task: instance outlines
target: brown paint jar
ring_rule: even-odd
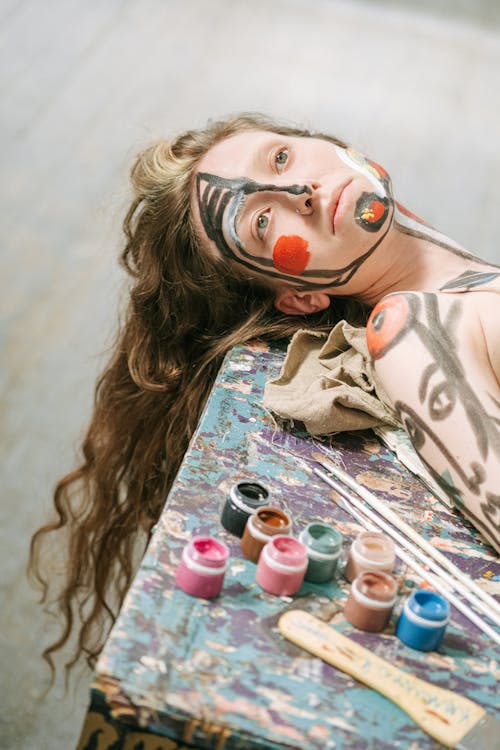
[[[348,599],[344,609],[344,615],[347,620],[358,629],[371,632],[379,632],[385,628],[390,618],[397,596],[397,583],[395,578],[390,574],[383,572],[368,571],[363,573],[353,581]]]
[[[254,562],[258,562],[261,551],[270,538],[276,534],[287,535],[291,534],[291,520],[287,514],[279,508],[269,506],[265,506],[258,509],[256,513],[250,516],[246,524],[241,543],[241,550],[245,557]]]
[[[391,573],[394,567],[395,559],[395,546],[393,540],[388,536],[380,532],[370,531],[365,531],[358,535],[350,547],[348,558],[344,572],[344,576],[350,583],[363,572],[370,570]]]

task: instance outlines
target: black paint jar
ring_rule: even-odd
[[[258,483],[242,481],[237,483],[231,488],[223,509],[221,517],[221,524],[230,533],[241,538],[243,535],[246,523],[250,515],[253,515],[259,508],[268,504],[269,493],[267,489]]]

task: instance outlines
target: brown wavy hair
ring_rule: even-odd
[[[194,229],[190,205],[195,172],[200,159],[216,143],[242,131],[260,129],[288,136],[321,137],[339,145],[346,145],[333,137],[279,124],[263,116],[246,114],[209,124],[206,129],[188,131],[171,140],[159,140],[139,154],[131,170],[133,199],[124,221],[125,244],[120,261],[130,276],[128,304],[110,360],[96,384],[93,414],[82,447],[82,464],[59,481],[54,492],[55,520],[41,527],[31,540],[29,571],[42,593],[42,602],[50,602],[61,620],[61,635],[42,652],[54,676],[54,654],[69,644],[73,649],[65,667],[67,672],[83,655],[92,668],[117,614],[154,525],[157,520],[225,353],[234,345],[256,338],[271,340],[284,339],[306,324],[301,316],[285,316],[273,307],[274,292],[263,281],[247,278],[227,261],[209,254]],[[341,317],[357,318],[365,312],[354,302],[336,300],[327,311],[308,317],[307,324],[327,329]],[[53,568],[54,549],[60,564],[59,574]]]

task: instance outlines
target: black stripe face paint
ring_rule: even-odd
[[[377,249],[389,230],[392,221],[388,222],[386,230],[369,249],[346,266],[338,269],[317,269],[300,271],[300,283],[296,274],[288,274],[277,269],[272,259],[260,257],[248,252],[240,238],[237,229],[237,221],[247,196],[257,193],[278,192],[294,195],[312,195],[312,188],[307,185],[297,185],[279,186],[272,184],[262,184],[245,177],[230,179],[203,172],[197,174],[196,183],[197,197],[202,225],[209,239],[213,241],[224,257],[250,269],[260,271],[273,278],[283,281],[292,281],[297,289],[319,289],[342,286],[348,282],[368,257]],[[378,231],[390,216],[392,219],[393,199],[385,197],[385,190],[389,183],[384,181],[379,185],[383,195],[370,194],[371,203],[376,198],[383,207],[383,215],[378,213],[376,223],[368,220],[359,224],[369,232]],[[328,281],[319,282],[312,280],[319,277]],[[364,193],[361,199],[365,208]]]
[[[244,204],[246,196],[260,192],[282,192],[294,195],[312,194],[312,189],[305,185],[278,186],[270,184],[261,184],[246,178],[229,179],[206,173],[197,173],[197,194],[202,223],[209,239],[213,240],[220,251],[226,258],[233,260],[254,269],[259,265],[264,268],[273,268],[273,263],[271,259],[261,258],[246,251],[239,237],[236,225],[239,214]],[[228,234],[240,255],[231,248],[226,239],[224,232],[224,224]]]

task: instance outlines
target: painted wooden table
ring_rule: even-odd
[[[345,434],[321,441],[313,440],[298,429],[282,431],[261,406],[264,382],[279,371],[284,352],[259,345],[235,348],[226,358],[140,568],[98,664],[87,722],[83,730],[78,750],[164,750],[184,746],[237,750],[300,748],[304,750],[383,748],[435,749],[441,746],[416,726],[402,710],[377,693],[283,639],[277,631],[277,619],[287,608],[298,607],[315,613],[339,630],[395,665],[422,678],[467,696],[498,716],[499,649],[455,609],[439,652],[424,653],[407,648],[394,636],[395,616],[383,634],[357,632],[342,616],[349,586],[340,574],[332,584],[304,584],[295,598],[281,598],[265,593],[255,582],[256,566],[242,557],[237,539],[221,528],[220,515],[231,485],[242,479],[258,481],[270,489],[272,500],[293,515],[295,535],[312,519],[334,523],[345,536],[344,552],[361,528],[337,503],[338,495],[310,471],[323,449],[331,451],[350,474],[384,500],[489,593],[500,598],[500,560],[461,516],[441,505],[370,432]],[[211,601],[192,598],[175,586],[175,573],[184,544],[196,533],[216,536],[230,546],[231,556],[221,597]],[[411,572],[401,566],[396,570],[403,592],[420,583]]]

